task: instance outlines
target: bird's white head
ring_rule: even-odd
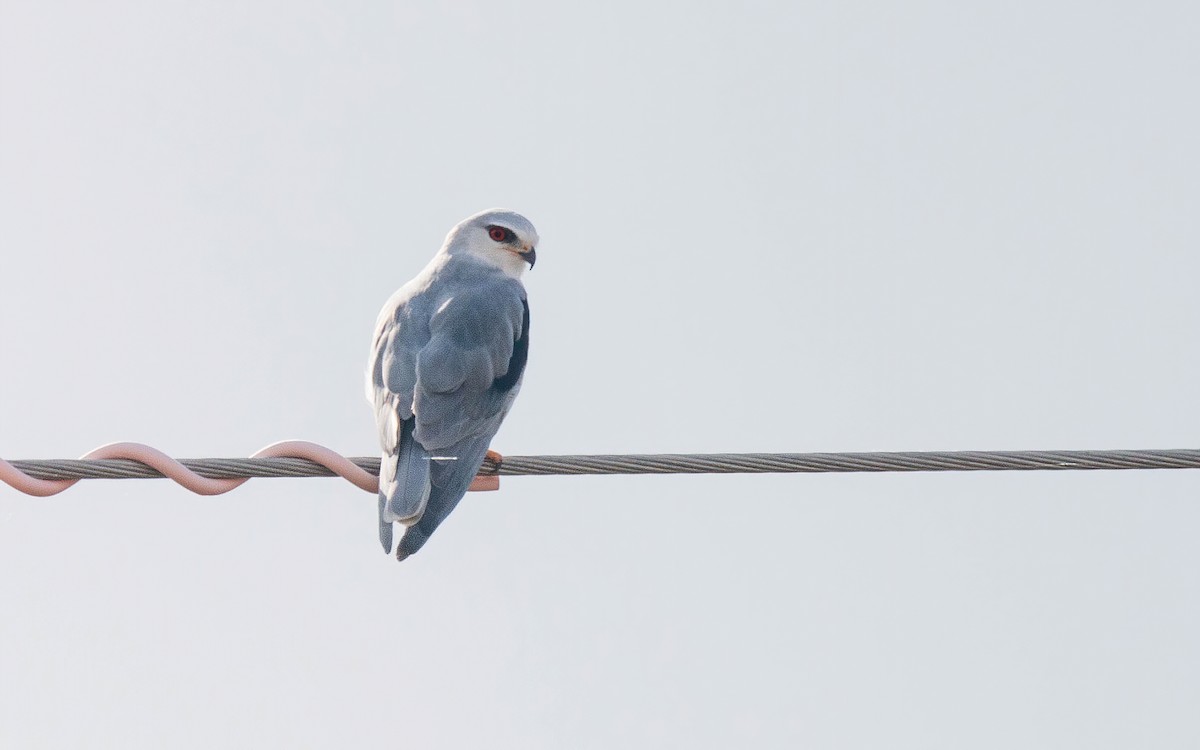
[[[536,248],[539,238],[536,230],[528,219],[517,213],[502,209],[490,209],[466,218],[451,230],[445,241],[444,250],[449,255],[470,255],[498,268],[513,278],[519,278],[527,266],[533,268],[536,258]]]

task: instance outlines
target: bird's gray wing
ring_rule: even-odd
[[[417,441],[430,452],[430,492],[424,513],[416,524],[409,527],[396,550],[400,560],[417,551],[460,501],[480,467],[488,447],[516,395],[526,363],[528,348],[529,312],[523,288],[516,282],[478,288],[450,300],[432,317],[430,343],[421,351],[417,366],[418,379],[414,405]]]
[[[471,437],[496,430],[519,384],[527,352],[528,311],[523,288],[517,281],[506,280],[470,288],[447,298],[430,319],[430,340],[420,351],[416,364],[416,385],[413,408],[416,418],[415,439],[434,454]]]

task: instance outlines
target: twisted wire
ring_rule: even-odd
[[[512,456],[485,459],[479,477],[567,475],[869,472],[1171,469],[1200,468],[1200,449],[1159,450],[887,452],[831,453],[754,453]],[[45,496],[59,493],[83,478],[144,478],[169,477],[191,491],[208,495],[230,491],[253,477],[342,477],[368,492],[377,492],[380,459],[376,457],[345,457],[315,443],[289,441],[269,446],[248,458],[173,459],[155,449],[137,443],[118,443],[100,448],[77,460],[0,460],[0,480],[27,494]]]
[[[320,466],[327,474],[340,476],[366,491],[378,492],[378,461],[372,474],[345,457],[321,445],[305,441],[284,441],[267,446],[246,459],[205,459],[181,462],[148,445],[126,442],[101,446],[77,460],[23,461],[8,462],[0,458],[0,480],[26,494],[45,497],[63,492],[83,478],[114,478],[167,477],[189,490],[202,495],[216,495],[231,491],[250,479],[258,461],[283,461],[272,476],[313,476],[303,472],[306,465]]]

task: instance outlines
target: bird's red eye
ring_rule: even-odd
[[[509,238],[509,230],[496,226],[488,228],[489,236],[493,241],[500,242],[506,242]]]

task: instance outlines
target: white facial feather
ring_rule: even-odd
[[[518,279],[529,266],[531,253],[535,251],[539,240],[537,232],[529,220],[517,213],[502,209],[489,209],[467,218],[450,231],[442,248],[444,252],[450,255],[468,254],[500,269],[508,276]],[[511,241],[498,241],[489,235],[489,227],[497,227],[510,231],[515,238]]]

